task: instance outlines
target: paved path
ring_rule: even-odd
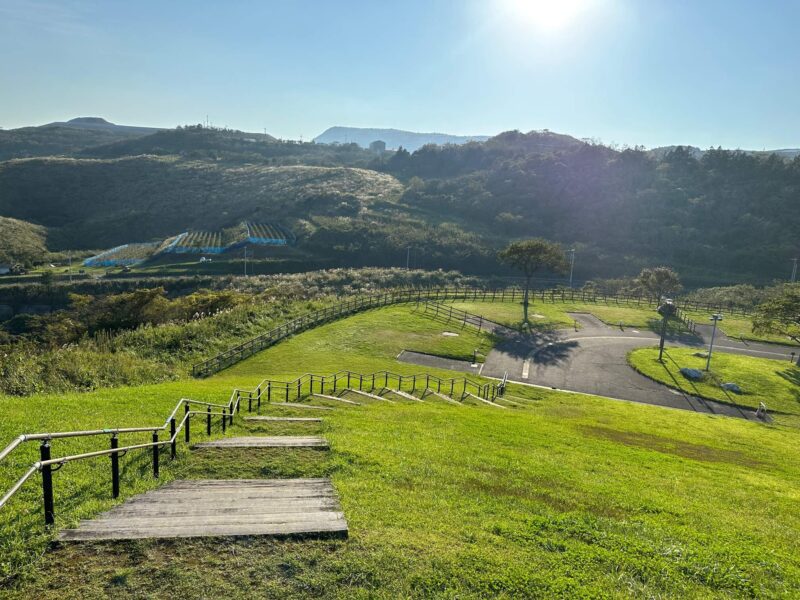
[[[214,441],[193,444],[197,448],[277,448],[300,447],[319,447],[328,448],[328,442],[323,438],[315,436],[251,436],[247,437],[222,438]]]
[[[588,313],[569,313],[581,327],[528,335],[524,335],[505,327],[484,320],[482,326],[506,337],[487,355],[481,374],[485,376],[500,378],[507,372],[511,381],[687,410],[756,420],[755,412],[751,408],[736,406],[734,396],[730,404],[702,399],[679,392],[639,374],[627,364],[626,356],[632,349],[656,345],[660,337],[646,329],[610,326]],[[749,343],[727,337],[718,330],[715,345],[715,350],[765,358],[789,358],[791,352],[798,350],[789,346]],[[686,334],[667,336],[667,345],[672,346],[707,348],[711,327],[698,326],[698,335]]]
[[[347,536],[348,527],[331,482],[327,479],[285,479],[259,480],[195,480],[173,481],[159,488],[134,497],[94,519],[81,522],[78,528],[64,530],[58,535],[61,541],[129,540],[129,539],[268,535],[272,536],[317,535]]]

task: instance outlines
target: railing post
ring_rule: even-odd
[[[271,402],[271,381],[269,381],[267,385],[267,401],[268,403]]]
[[[251,391],[248,395],[248,412],[251,413],[252,411],[252,395]]]
[[[170,437],[171,441],[170,448],[170,456],[173,461],[176,457],[176,422],[173,416],[170,420]],[[188,418],[186,424],[188,427]]]
[[[190,413],[190,407],[189,403],[185,403],[185,423],[184,427],[185,435],[185,443],[189,444],[190,440],[190,422],[191,418]]]
[[[349,370],[347,373],[347,388],[350,388],[351,386],[351,375]]]
[[[359,390],[361,391],[363,388],[363,374],[360,374],[359,377]]]
[[[233,425],[234,414],[234,410],[233,406],[230,406],[229,409],[229,425]]]
[[[158,444],[159,440],[158,431],[154,431],[152,436],[153,448],[153,454],[152,458],[153,462],[153,474],[154,478],[159,478],[159,453],[160,447]]]
[[[52,480],[52,467],[48,465],[41,466],[43,493],[44,515],[46,525],[54,525],[54,504]],[[40,460],[43,462],[51,460],[51,450],[49,440],[45,438],[40,447]]]
[[[224,434],[226,430],[227,418],[227,409],[226,407],[222,407],[222,430],[223,434]]]
[[[114,451],[111,455],[112,485],[112,498],[116,500],[119,496],[120,481],[119,480],[119,453]],[[114,450],[118,448],[118,439],[116,434],[112,434],[110,444],[111,449]]]
[[[207,436],[211,436],[211,425],[212,419],[211,410],[211,406],[207,406],[207,411],[206,428]]]
[[[289,385],[288,381],[285,385],[285,402],[288,402],[289,400]]]

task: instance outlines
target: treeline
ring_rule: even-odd
[[[789,260],[800,252],[796,233],[800,227],[800,157],[788,162],[775,155],[757,156],[737,151],[710,150],[697,159],[688,148],[677,147],[660,160],[641,149],[616,150],[573,140],[542,140],[542,134],[508,133],[481,144],[423,148],[412,154],[397,152],[379,167],[408,181],[402,200],[413,207],[473,221],[486,237],[545,237],[569,244],[581,243],[595,256],[607,255],[600,276],[633,272],[648,264],[669,263],[687,275],[723,280],[742,275],[760,281],[788,275]],[[543,151],[543,144],[550,141],[551,151]]]

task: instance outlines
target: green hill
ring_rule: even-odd
[[[14,264],[19,263],[29,266],[36,262],[44,260],[48,253],[46,245],[46,231],[44,227],[12,218],[0,217],[0,263]]]

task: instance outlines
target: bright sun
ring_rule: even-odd
[[[509,18],[517,19],[524,25],[532,26],[543,32],[557,32],[568,26],[584,13],[594,0],[503,0],[502,4],[505,12]]]

